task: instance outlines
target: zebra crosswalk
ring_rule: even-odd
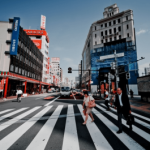
[[[117,134],[116,131],[118,130],[117,123],[117,117],[116,110],[106,111],[106,108],[104,104],[100,103],[92,110],[95,121],[91,122],[90,116],[86,125],[82,125],[84,118],[82,106],[81,104],[74,105],[72,104],[56,105],[58,106],[49,105],[43,106],[38,106],[31,108],[27,107],[18,109],[18,110],[13,109],[9,109],[0,111],[0,149],[5,150],[9,149],[13,150],[35,150],[33,149],[40,150],[56,149],[69,150],[99,150],[124,149],[139,150],[148,149],[150,145],[150,122],[149,118],[141,115],[134,112],[132,113],[135,117],[135,123],[133,126],[133,130],[129,132],[128,127],[125,120],[122,120],[123,128],[123,134]],[[56,140],[52,138],[57,137]]]

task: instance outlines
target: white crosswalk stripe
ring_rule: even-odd
[[[145,122],[140,120],[136,118],[135,121],[136,122],[140,124],[149,129],[150,129],[150,124],[146,123]],[[111,109],[112,111],[117,112],[117,110],[113,109]],[[104,104],[100,104],[103,106],[106,108]],[[134,113],[132,112],[132,114],[136,114]]]
[[[13,110],[15,109],[8,109],[3,111],[2,112],[1,110],[0,115]]]
[[[147,133],[134,125],[133,126],[133,131],[143,137],[145,140],[149,140],[150,138],[150,134]],[[97,107],[104,111],[109,115],[115,119],[118,120],[117,115],[114,115],[113,113],[106,111],[105,110],[102,106],[97,105]],[[127,126],[125,120],[122,120],[122,124],[128,127],[128,124]]]
[[[13,112],[10,113],[2,116],[0,117],[0,121],[1,121],[9,117],[21,112],[22,111],[26,110],[27,109],[29,108],[27,106],[26,108],[22,108]]]
[[[106,139],[105,138],[101,132],[95,124],[94,122],[92,123],[88,120],[86,125],[93,141],[95,146],[97,150],[108,149],[110,150],[113,149]],[[83,110],[81,105],[78,105],[80,112],[81,113],[83,118],[84,118],[82,111]]]
[[[39,106],[29,109],[27,107],[16,110],[12,109],[8,109],[0,112],[1,113],[8,113],[0,117],[1,120],[17,114],[19,114],[8,121],[0,124],[0,135],[3,130],[7,128],[8,130],[12,125],[16,123],[16,126],[13,127],[12,132],[7,133],[2,137],[0,136],[0,149],[6,150],[13,147],[15,142],[20,139],[26,140],[24,134],[35,125],[40,123],[36,121],[42,120],[46,120],[37,131],[36,129],[35,135],[27,144],[25,150],[32,150],[34,149],[39,150],[44,150],[50,141],[54,131],[56,130],[55,127],[58,122],[62,117],[66,117],[64,124],[63,139],[60,147],[64,150],[80,150],[81,148],[80,142],[82,142],[79,136],[78,137],[79,132],[83,132],[79,128],[80,126],[77,127],[76,117],[79,117],[84,120],[84,116],[82,110],[82,104],[75,105],[69,104],[66,111],[65,110],[66,114],[63,113],[64,105],[59,105],[55,107],[46,105],[46,107]],[[85,132],[87,132],[91,138],[91,142],[93,142],[94,149],[99,150],[114,149],[113,145],[108,142],[108,138],[99,126],[105,127],[114,136],[119,140],[121,146],[122,142],[126,148],[131,149],[142,150],[146,148],[139,142],[135,138],[135,137],[130,135],[125,132],[118,134],[116,132],[118,128],[113,120],[118,120],[117,115],[111,112],[105,111],[105,105],[102,104],[98,105],[93,110],[93,114],[97,116],[96,122],[91,122],[91,118],[89,116],[87,123],[84,128],[86,128]],[[140,139],[143,139],[147,144],[150,138],[150,134],[135,125],[133,125],[133,131],[131,132],[138,134]],[[143,121],[136,118],[135,121],[142,126],[146,128],[147,123]],[[30,115],[29,119],[25,120],[21,124],[17,124],[20,120],[29,115]],[[128,127],[124,119],[122,124]],[[49,110],[52,112],[50,116],[47,115]],[[75,114],[74,106],[78,110]],[[82,124],[84,122],[81,122],[81,126],[83,127]],[[134,113],[138,116],[139,114]],[[117,110],[112,110],[115,112]],[[99,122],[103,122],[103,125],[101,123]],[[22,142],[18,144],[23,144]],[[149,128],[146,129],[149,131]],[[111,117],[112,119],[108,119]],[[7,130],[4,131],[7,132]],[[58,126],[57,129],[58,131]]]
[[[77,131],[75,121],[75,117],[69,114],[73,114],[74,113],[73,109],[73,105],[68,105],[68,109],[66,123],[65,131],[64,136],[63,145],[62,150],[78,150],[80,149],[79,146]]]

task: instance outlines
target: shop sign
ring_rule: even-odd
[[[58,57],[52,57],[51,60],[53,62],[60,62],[60,58]]]
[[[100,56],[100,60],[108,59],[113,58],[115,58],[115,55],[113,54],[111,55]],[[124,55],[124,53],[120,53],[116,54],[116,57],[123,57]]]
[[[18,43],[19,34],[20,24],[20,18],[16,17],[14,17],[13,22],[13,28],[12,35],[11,44],[10,51],[10,55],[17,55]]]
[[[41,29],[45,29],[46,23],[46,16],[42,15],[41,16]]]

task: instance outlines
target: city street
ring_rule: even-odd
[[[48,93],[44,94],[36,95],[22,99],[20,103],[15,100],[6,102],[0,103],[0,144],[1,150],[26,150],[24,149],[31,150],[73,150],[96,150],[109,149],[122,150],[131,149],[129,150],[137,149],[135,150],[147,149],[149,148],[150,132],[150,115],[142,113],[143,112],[136,113],[132,109],[132,113],[135,117],[135,123],[133,126],[133,130],[129,131],[128,127],[125,120],[123,120],[123,134],[117,134],[116,131],[118,130],[117,123],[117,117],[115,109],[111,108],[111,111],[106,111],[106,107],[103,103],[103,100],[96,100],[97,106],[93,109],[93,113],[95,120],[92,124],[90,117],[86,125],[87,126],[82,125],[84,117],[82,111],[82,101],[81,97],[73,95],[69,98],[64,97],[60,97],[60,93]]]

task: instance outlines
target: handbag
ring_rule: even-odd
[[[89,96],[89,100],[90,100],[88,103],[88,107],[91,108],[96,107],[96,105],[95,100],[93,100],[91,101]]]
[[[126,124],[128,125],[132,125],[135,121],[134,116],[130,115],[128,115]]]
[[[86,109],[84,109],[83,112],[84,116],[86,116]]]

